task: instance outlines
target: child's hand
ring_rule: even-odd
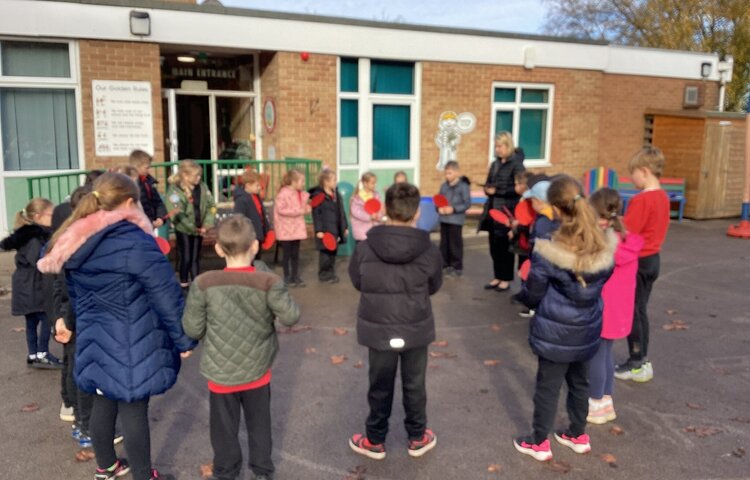
[[[153,226],[156,228],[160,228],[164,223],[164,221],[160,218],[158,218],[153,222]]]
[[[322,239],[324,237],[324,233],[322,232],[317,232],[316,235],[317,238]]]
[[[512,240],[514,238],[514,234],[513,230],[509,230],[508,234],[507,234],[509,239]]]
[[[342,240],[347,238],[349,234],[349,230],[347,229],[345,229],[343,238],[342,239]]]
[[[452,206],[448,206],[443,208],[444,212],[444,214],[448,215],[453,214],[455,210],[454,209]]]
[[[378,221],[381,217],[380,214],[376,213],[371,215],[371,219],[374,221]]]
[[[67,344],[70,340],[72,336],[72,331],[68,330],[64,322],[63,318],[57,318],[55,325],[55,340],[59,343],[63,344]]]
[[[192,350],[180,353],[181,360],[182,358],[183,360],[189,358],[192,354]]]
[[[488,195],[494,195],[496,192],[496,188],[494,187],[485,186],[485,193]]]

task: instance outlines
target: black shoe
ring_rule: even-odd
[[[493,288],[498,292],[505,292],[509,290],[510,288],[510,284],[507,286],[503,288],[499,286],[499,284]]]
[[[293,279],[285,279],[284,281],[285,285],[289,288],[294,288],[298,286],[297,282]]]
[[[39,357],[32,361],[31,367],[39,369],[60,370],[62,369],[62,363],[55,357],[50,354],[40,358]]]
[[[301,278],[297,277],[292,281],[294,282],[296,287],[306,287],[306,284]]]
[[[459,277],[461,277],[463,272],[461,271],[463,270],[455,269],[453,271],[454,276]]]
[[[339,277],[335,276],[325,281],[328,283],[333,284],[339,283],[340,280]]]
[[[96,469],[94,479],[97,480],[111,480],[122,477],[129,473],[130,469],[128,462],[124,459],[118,459],[111,469],[107,469],[103,470],[98,468]]]
[[[445,267],[442,269],[442,273],[445,275],[449,275],[454,271],[453,267],[447,266],[449,267]]]
[[[497,289],[497,288],[499,284],[500,283],[496,284],[489,283],[484,285],[484,289],[486,290],[490,290]]]

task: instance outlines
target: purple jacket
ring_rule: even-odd
[[[602,338],[615,340],[627,337],[631,331],[633,319],[638,261],[639,254],[644,244],[644,239],[640,235],[629,233],[621,240],[615,253],[615,266],[613,274],[604,286],[602,292],[602,297],[604,301]]]

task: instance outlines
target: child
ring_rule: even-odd
[[[348,225],[341,197],[336,187],[336,176],[333,170],[325,168],[319,174],[317,187],[310,190],[311,199],[320,194],[324,195],[324,201],[312,209],[314,229],[316,237],[316,246],[319,251],[319,281],[329,283],[338,283],[339,279],[335,273],[335,261],[338,249],[331,251],[324,246],[322,239],[325,233],[331,233],[335,238],[337,243],[344,243],[348,235]]]
[[[568,387],[567,409],[570,422],[570,428],[555,433],[555,440],[579,453],[585,453],[591,450],[588,436],[585,432],[588,394],[587,361],[593,357],[599,347],[602,317],[601,289],[612,273],[614,252],[617,245],[617,237],[612,233],[606,236],[598,227],[595,214],[583,197],[580,185],[571,177],[561,176],[552,183],[548,193],[549,203],[558,210],[561,220],[560,229],[549,239],[537,238],[533,249],[531,270],[521,292],[516,298],[536,312],[530,324],[529,341],[532,351],[539,357],[534,400],[533,435],[514,439],[514,446],[520,452],[541,461],[552,459],[548,435],[553,426],[561,383],[565,380]]]
[[[115,173],[119,173],[123,174],[127,176],[142,188],[143,188],[140,183],[140,175],[138,169],[132,165],[126,164],[122,164],[113,168],[111,171]],[[155,178],[154,180],[155,184],[156,182]],[[159,196],[159,202],[161,199]],[[163,201],[162,204],[163,207]]]
[[[200,371],[207,378],[210,395],[210,430],[211,444],[214,450],[213,474],[216,479],[235,479],[239,476],[242,463],[242,454],[238,438],[241,408],[244,412],[248,435],[250,467],[258,480],[272,478],[273,473],[270,404],[271,365],[279,347],[274,325],[275,318],[288,327],[293,325],[299,320],[299,309],[279,277],[270,272],[263,262],[257,262],[255,267],[251,266],[259,246],[251,222],[242,215],[234,214],[221,221],[217,229],[216,254],[226,260],[227,267],[222,271],[212,271],[201,274],[191,286],[183,319],[185,333],[196,340],[207,339],[201,361]]]
[[[72,214],[71,199],[67,198],[66,200],[54,207],[51,226],[52,232],[55,232],[62,224]],[[94,170],[87,173],[84,180],[84,186],[90,186],[105,171],[101,170]]]
[[[123,174],[105,173],[94,182],[93,191],[82,198],[71,216],[51,238],[47,254],[36,264],[43,273],[60,273],[63,267],[71,305],[76,315],[76,337],[75,379],[79,388],[94,396],[90,422],[90,431],[98,467],[95,473],[96,480],[111,480],[125,475],[131,469],[127,461],[116,457],[113,444],[116,418],[120,416],[127,450],[132,463],[133,480],[166,479],[151,468],[148,405],[150,397],[163,393],[175,384],[180,366],[180,357],[187,358],[196,344],[184,334],[180,320],[184,303],[173,269],[154,241],[152,224],[138,205],[140,193],[136,184]]]
[[[53,203],[43,198],[33,198],[22,211],[17,212],[15,219],[14,232],[0,243],[1,250],[16,250],[15,261],[15,270],[12,277],[11,315],[24,316],[26,320],[26,336],[28,351],[27,366],[42,369],[62,369],[62,363],[48,351],[51,326],[47,315],[49,294],[51,293],[51,276],[46,281],[36,267],[40,255],[51,234],[50,228],[53,209]]]
[[[238,213],[247,217],[251,222],[258,241],[262,245],[272,227],[260,194],[261,189],[260,176],[255,170],[248,169],[243,172],[240,179],[240,183],[235,190],[235,196],[233,213]],[[260,249],[254,259],[260,260]]]
[[[642,191],[631,199],[624,217],[624,222],[629,232],[641,235],[645,242],[639,256],[635,301],[635,309],[632,330],[628,337],[629,359],[616,367],[615,378],[640,382],[649,382],[653,377],[653,367],[648,359],[649,325],[647,310],[648,302],[653,285],[659,275],[660,263],[659,253],[667,233],[670,217],[670,203],[668,195],[661,188],[659,180],[663,170],[665,159],[660,149],[653,147],[645,147],[630,160],[629,167],[634,185]]]
[[[367,232],[382,219],[383,214],[382,210],[373,214],[365,212],[365,203],[371,199],[382,200],[376,188],[377,178],[375,174],[371,172],[366,172],[362,176],[360,181],[352,196],[350,206],[352,229],[353,236],[356,242],[364,241],[367,237]]]
[[[612,397],[614,376],[614,364],[612,349],[614,340],[627,337],[631,330],[633,320],[638,256],[644,242],[642,236],[627,233],[618,215],[622,208],[622,202],[617,191],[609,188],[602,188],[593,193],[589,200],[598,216],[598,226],[604,230],[612,229],[618,236],[620,241],[615,254],[615,266],[613,274],[602,290],[602,296],[604,301],[603,322],[601,335],[602,339],[599,349],[590,362],[590,387],[589,410],[587,421],[594,424],[603,424],[616,418]]]
[[[436,337],[430,298],[442,286],[441,259],[439,250],[430,241],[428,232],[415,228],[419,213],[420,196],[418,188],[408,183],[396,183],[386,191],[386,211],[389,219],[386,224],[372,227],[366,240],[357,245],[349,265],[349,274],[355,288],[361,292],[358,310],[357,329],[358,342],[369,348],[369,386],[368,397],[370,413],[367,419],[365,435],[355,434],[349,440],[350,447],[356,452],[376,460],[385,459],[385,443],[393,399],[395,378],[400,358],[406,429],[409,437],[408,454],[413,457],[422,456],[436,445],[436,434],[427,427],[425,378],[427,362],[427,347]]]
[[[444,175],[446,180],[441,186],[439,192],[448,200],[449,206],[437,208],[440,215],[440,249],[443,261],[443,272],[450,277],[461,277],[463,268],[463,244],[462,233],[466,215],[465,213],[471,206],[470,181],[466,176],[461,176],[458,161],[450,161],[445,164]]]
[[[530,253],[530,225],[522,225],[514,218],[511,223],[511,229],[509,233],[509,237],[511,241],[511,249],[518,257],[518,263],[519,267],[527,260]],[[515,191],[517,195],[522,196],[531,187],[530,183],[534,178],[540,176],[532,174],[529,170],[524,170],[517,173],[514,179]]]
[[[288,287],[304,287],[305,284],[299,275],[299,253],[301,240],[307,239],[307,229],[304,216],[311,212],[311,207],[307,203],[309,195],[305,190],[305,175],[298,169],[289,169],[285,174],[282,180],[282,186],[274,202],[273,215],[277,238],[283,250],[283,267],[284,281]]]
[[[216,211],[213,197],[207,186],[201,182],[202,169],[197,163],[191,160],[183,160],[179,162],[178,172],[169,178],[170,187],[168,191],[168,198],[174,209],[178,211],[172,218],[176,236],[179,258],[179,273],[180,283],[183,288],[189,287],[189,281],[195,279],[199,272],[199,261],[203,237],[209,228],[213,227],[215,221]]]
[[[145,213],[152,223],[155,228],[161,227],[164,223],[167,217],[167,211],[156,186],[157,180],[149,173],[153,159],[149,154],[141,150],[133,150],[129,157],[129,164],[135,168],[137,173],[137,180],[140,191],[140,202]],[[131,176],[131,173],[121,172],[129,176]]]
[[[408,181],[407,174],[403,171],[398,171],[394,174],[394,178],[393,182],[394,184],[403,183],[407,183]]]

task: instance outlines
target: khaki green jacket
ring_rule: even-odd
[[[170,211],[179,207],[179,212],[170,219],[176,231],[190,235],[199,235],[195,220],[195,211],[194,206],[184,190],[178,186],[171,184],[167,191],[167,195],[166,200],[169,206]],[[209,228],[214,226],[216,218],[216,206],[212,195],[205,183],[201,183],[200,216],[203,228]]]
[[[299,306],[293,301],[280,277],[270,272],[263,262],[256,262],[256,272],[209,271],[198,276],[191,286],[182,320],[185,333],[190,337],[204,342],[204,349],[200,364],[200,373],[208,379],[221,385],[232,386],[251,382],[263,376],[271,366],[279,347],[274,324],[275,319],[287,326],[294,325],[300,318]]]

